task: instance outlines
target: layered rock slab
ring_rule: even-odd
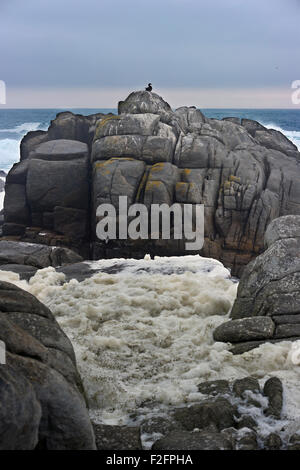
[[[221,325],[215,330],[214,335],[215,340],[236,343],[234,351],[238,353],[246,351],[258,346],[267,340],[274,342],[286,340],[295,340],[300,339],[300,216],[289,215],[273,220],[267,228],[265,239],[266,251],[246,266],[238,288],[237,298],[233,306],[231,313],[232,320]]]
[[[6,407],[0,406],[1,449],[21,450],[38,448],[47,449],[95,449],[94,435],[83,395],[83,389],[76,365],[74,352],[70,342],[57,323],[49,309],[39,302],[35,297],[10,283],[0,282],[0,339],[6,343],[6,364],[0,365],[0,394]]]

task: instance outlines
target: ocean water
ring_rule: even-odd
[[[22,137],[28,132],[32,130],[47,130],[51,120],[55,118],[56,114],[63,111],[62,109],[0,109],[0,170],[8,171],[13,164],[19,160],[19,147]],[[282,132],[300,148],[300,110],[284,110],[262,109],[203,109],[204,114],[208,117],[212,117],[220,119],[224,117],[230,116],[253,119],[258,121],[269,128],[273,128]],[[116,113],[117,109],[70,109],[72,112],[85,115],[101,112],[105,113],[112,112]]]
[[[67,111],[69,110],[75,113],[86,115],[92,114],[100,112],[107,113],[112,112],[116,112],[116,109],[13,109],[1,110],[0,108],[0,170],[8,171],[14,163],[19,161],[19,146],[22,139],[27,132],[38,130],[47,130],[50,124],[50,121],[54,119],[59,112]]]

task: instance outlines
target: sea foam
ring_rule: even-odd
[[[148,416],[162,413],[168,408],[202,400],[203,396],[198,391],[197,385],[202,381],[220,379],[232,380],[251,375],[257,377],[263,384],[266,379],[274,375],[282,379],[285,389],[283,420],[276,424],[277,428],[284,426],[286,435],[291,434],[300,427],[300,367],[290,360],[291,342],[285,341],[275,344],[265,344],[240,356],[229,352],[230,345],[214,341],[212,335],[215,328],[228,319],[229,313],[236,296],[237,284],[231,279],[228,271],[218,261],[189,257],[148,260],[129,260],[129,267],[116,274],[98,273],[82,282],[73,280],[64,284],[64,275],[50,267],[38,271],[29,283],[19,280],[19,275],[0,271],[0,278],[16,284],[34,294],[51,309],[60,325],[69,337],[75,349],[79,371],[82,376],[93,418],[97,421],[109,424],[124,424],[132,422],[132,416]],[[259,417],[261,432],[266,434],[274,425],[263,416]],[[164,274],[159,272],[161,267],[165,273],[166,262],[170,268],[174,264],[174,273]],[[116,267],[121,260],[108,260]],[[95,262],[98,270],[100,263],[107,264],[107,260]],[[145,273],[145,262],[149,267],[149,271]],[[181,266],[181,275],[177,270]]]

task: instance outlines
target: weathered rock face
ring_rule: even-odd
[[[57,236],[62,244],[74,248],[87,258],[112,257],[142,257],[145,253],[171,255],[187,254],[182,243],[177,240],[110,240],[108,244],[97,239],[95,231],[97,206],[103,202],[117,204],[119,196],[128,196],[128,203],[161,204],[184,203],[205,205],[205,242],[201,255],[217,258],[239,275],[248,262],[263,251],[265,230],[273,219],[289,214],[300,215],[300,155],[295,146],[278,131],[270,130],[255,121],[232,118],[222,120],[208,119],[194,107],[183,107],[174,111],[159,95],[145,91],[131,93],[125,101],[119,103],[119,115],[95,115],[86,117],[61,112],[46,132],[29,133],[23,140],[21,147],[21,162],[13,167],[8,176],[6,187],[4,235],[24,238],[28,241],[41,242],[34,227],[50,232],[43,241],[54,243]]]
[[[35,267],[39,269],[51,266],[57,267],[75,263],[82,261],[82,258],[76,253],[66,248],[58,247],[52,247],[36,244],[31,244],[20,242],[2,240],[0,243],[0,265],[2,270],[3,265],[8,265],[10,264]]]
[[[214,335],[215,340],[220,341],[236,343],[233,351],[237,353],[252,349],[267,340],[272,341],[293,340],[300,339],[300,216],[288,215],[274,220],[269,224],[265,236],[266,251],[246,266],[239,284],[237,298],[233,306],[231,314],[232,320],[221,325],[215,330]]]
[[[83,389],[76,365],[75,357],[72,345],[57,323],[49,309],[39,302],[35,297],[10,283],[0,282],[0,340],[6,343],[6,364],[0,365],[0,437],[0,449],[5,450],[42,448],[47,449],[95,449],[94,435],[83,396]]]

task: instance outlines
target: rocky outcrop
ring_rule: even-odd
[[[31,449],[95,449],[94,435],[86,407],[81,380],[78,373],[73,348],[69,340],[60,328],[50,311],[32,295],[7,282],[0,282],[0,340],[6,344],[6,364],[0,365],[0,403],[6,406],[0,406],[0,450]]]
[[[94,424],[94,429],[96,441],[97,450],[116,450],[120,451],[124,450],[128,451],[131,450],[142,450],[141,438],[140,433],[140,428],[131,426],[118,426],[99,424]]]
[[[56,267],[76,263],[82,261],[82,258],[76,253],[66,248],[58,247],[52,247],[36,244],[2,240],[0,243],[0,267],[11,264],[34,267],[41,269],[50,266]]]
[[[219,380],[203,382],[198,385],[198,391],[204,396],[198,403],[172,408],[165,408],[157,415],[152,412],[141,421],[138,417],[138,427],[132,423],[130,426],[118,426],[98,424],[94,424],[97,446],[99,450],[137,450],[142,448],[158,450],[273,450],[299,448],[299,437],[297,433],[288,438],[285,432],[282,414],[284,399],[284,389],[280,380],[276,377],[267,378],[262,387],[256,378],[249,376],[230,382],[226,380]],[[271,426],[279,430],[277,432],[267,433]]]
[[[265,381],[262,389],[257,379],[253,377],[245,377],[231,382],[220,380],[199,383],[198,390],[206,397],[200,403],[182,407],[169,411],[166,416],[146,418],[141,424],[141,432],[146,436],[161,436],[152,446],[152,450],[237,450],[284,449],[296,442],[296,436],[290,439],[290,444],[284,443],[279,433],[265,434],[265,429],[272,424],[279,428],[277,420],[280,420],[283,406],[284,394],[282,383],[276,376]],[[264,423],[268,425],[264,430]]]
[[[246,266],[239,284],[237,297],[231,312],[231,321],[223,323],[214,331],[214,340],[234,343],[233,352],[241,353],[254,348],[266,341],[276,342],[284,340],[300,340],[300,216],[288,215],[274,220],[269,224],[265,236],[266,251]]]
[[[97,222],[96,211],[98,204],[105,202],[117,204],[119,196],[128,196],[128,203],[161,204],[205,204],[205,242],[201,254],[222,261],[235,274],[240,275],[245,265],[264,250],[264,235],[267,227],[273,219],[289,214],[300,215],[300,195],[298,182],[300,174],[300,155],[295,146],[280,132],[268,129],[255,121],[233,118],[219,120],[206,118],[196,107],[182,107],[174,111],[159,95],[144,91],[131,93],[126,100],[119,103],[118,115],[94,115],[86,117],[67,113],[60,113],[46,132],[29,133],[23,140],[21,146],[21,162],[13,167],[7,178],[6,186],[4,235],[33,242],[58,244],[72,248],[86,258],[119,257],[143,257],[145,253],[168,255],[186,254],[182,240],[119,240],[101,241],[96,237],[95,228]],[[39,232],[47,234],[41,242]]]

